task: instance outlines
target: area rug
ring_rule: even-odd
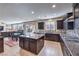
[[[10,39],[10,40],[5,41],[5,44],[9,46],[10,47],[16,46],[18,43],[17,42]]]

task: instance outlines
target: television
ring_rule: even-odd
[[[0,31],[3,31],[4,27],[2,26],[0,26]]]
[[[39,29],[43,30],[44,28],[44,22],[38,22],[38,29]]]

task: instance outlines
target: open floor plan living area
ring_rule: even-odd
[[[79,3],[0,3],[0,56],[79,56]]]

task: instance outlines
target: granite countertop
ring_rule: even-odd
[[[25,35],[20,35],[20,37],[32,38],[33,39],[38,39],[44,36],[44,34],[37,34],[33,33],[29,33]]]
[[[62,35],[60,35],[64,43],[72,56],[79,56],[79,38],[75,38],[67,37],[66,35],[66,37]]]

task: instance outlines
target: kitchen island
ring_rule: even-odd
[[[44,45],[44,34],[37,34],[31,33],[33,34],[21,35],[20,34],[19,41],[19,46],[23,49],[27,50],[33,53],[38,54],[40,52]]]

